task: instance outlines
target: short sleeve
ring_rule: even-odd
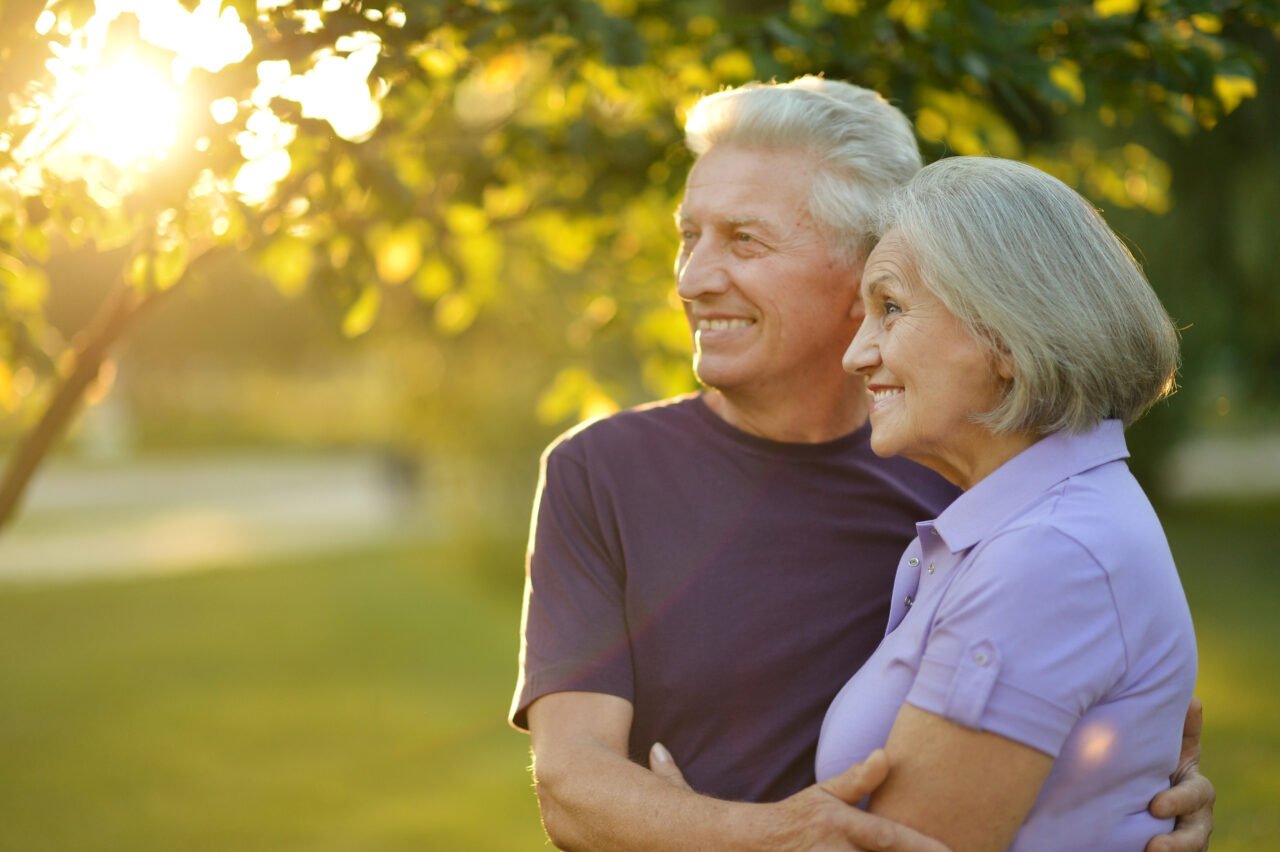
[[[531,702],[546,694],[562,691],[602,692],[632,700],[634,689],[624,604],[625,574],[608,541],[608,503],[593,491],[588,469],[565,442],[551,447],[543,457],[529,543],[524,599],[519,677],[510,712],[512,725],[527,730],[526,711]]]
[[[1108,575],[1083,545],[1052,526],[1039,524],[1008,531],[984,543],[955,569],[958,573],[942,594],[916,678],[906,702],[970,728],[996,733],[1056,757],[1075,724],[1122,676],[1127,666],[1120,624]]]

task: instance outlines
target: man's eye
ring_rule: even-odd
[[[753,242],[754,238],[751,234],[743,232],[737,232],[733,235],[733,239],[737,242]]]

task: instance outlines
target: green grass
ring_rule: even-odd
[[[515,669],[520,544],[475,549],[410,546],[189,576],[56,587],[0,587],[0,850],[519,850],[545,848],[526,771],[528,742],[503,721]],[[1202,660],[1199,692],[1206,703],[1205,768],[1219,790],[1214,852],[1266,848],[1280,832],[1280,722],[1274,708],[1280,705],[1280,574],[1272,567],[1270,533],[1280,519],[1280,505],[1183,507],[1163,512],[1196,619]]]
[[[1280,573],[1276,568],[1274,535],[1280,526],[1280,503],[1188,506],[1161,512],[1192,608],[1200,651],[1200,672],[1197,690],[1205,705],[1202,767],[1218,791],[1212,849],[1216,852],[1238,852],[1275,848],[1280,831],[1280,707]]]
[[[0,591],[0,848],[7,850],[258,850],[538,849],[544,845],[527,773],[527,740],[503,721],[516,667],[518,596],[486,592],[464,552],[417,547],[159,580]],[[519,574],[520,547],[509,549],[511,573]]]

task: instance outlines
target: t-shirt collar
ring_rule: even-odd
[[[959,497],[935,520],[933,526],[951,552],[957,553],[970,547],[993,532],[1002,523],[1041,494],[1067,478],[1129,455],[1124,438],[1122,421],[1106,420],[1087,432],[1077,433],[1062,431],[1046,436],[1006,462]]]

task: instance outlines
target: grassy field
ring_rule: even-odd
[[[526,739],[505,727],[504,716],[515,667],[518,577],[520,546],[516,543],[475,550],[411,546],[183,577],[38,588],[0,587],[0,850],[517,850],[544,848],[526,772]],[[1271,566],[1269,534],[1280,520],[1280,505],[1184,507],[1164,514],[1196,616],[1202,655],[1201,694],[1206,704],[1205,767],[1220,791],[1214,852],[1267,848],[1280,833],[1280,723],[1275,721],[1280,691],[1280,575]]]
[[[1197,690],[1206,705],[1203,767],[1218,789],[1213,852],[1237,852],[1278,848],[1280,833],[1280,651],[1280,580],[1272,537],[1280,526],[1280,502],[1267,504],[1186,506],[1162,514],[1192,608],[1200,650],[1200,674]]]
[[[541,848],[543,840],[527,775],[527,739],[506,727],[504,719],[515,672],[519,610],[516,595],[496,596],[462,551],[416,548],[167,579],[0,591],[0,848],[7,850],[504,850]],[[481,557],[492,560],[505,551],[519,572],[519,544]]]

